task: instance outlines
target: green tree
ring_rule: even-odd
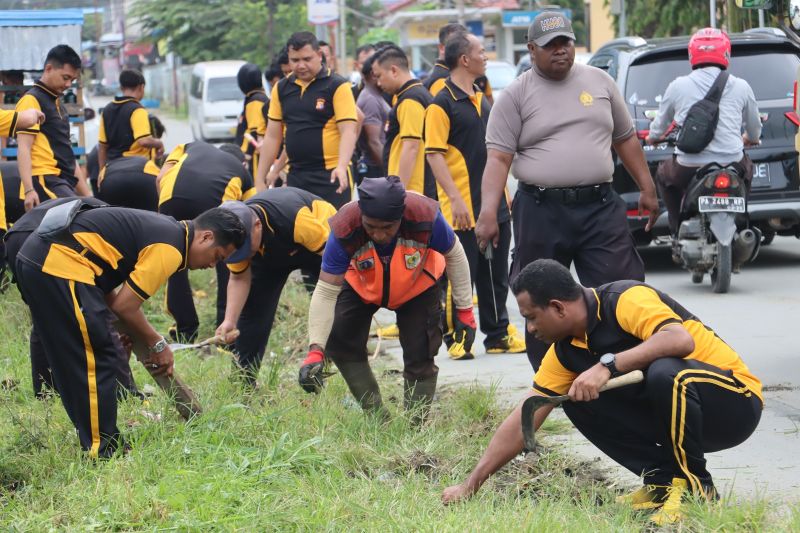
[[[710,24],[709,3],[705,1],[693,0],[625,0],[628,34],[641,36],[647,38],[686,35]],[[746,10],[736,7],[734,0],[715,0],[717,23],[730,32],[736,32],[757,26],[757,14],[752,10]],[[775,2],[772,8],[767,14],[767,25],[773,25],[777,23],[778,6],[781,2]],[[616,29],[618,27],[618,17],[614,17]]]
[[[170,49],[188,63],[222,59],[244,59],[265,67],[292,32],[311,28],[307,25],[306,4],[289,0],[207,0],[200,2],[189,0],[137,0],[130,14],[140,21],[146,33],[153,35],[153,39],[168,39]]]

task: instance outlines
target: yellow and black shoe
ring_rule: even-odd
[[[392,340],[399,339],[399,329],[396,324],[392,324],[382,328],[377,328],[377,336],[383,339]]]
[[[627,494],[618,496],[616,500],[617,503],[629,505],[633,510],[647,510],[656,509],[663,506],[668,494],[668,485],[655,485],[649,484],[643,486],[636,490]]]
[[[685,517],[682,508],[685,498],[691,494],[686,480],[682,478],[673,478],[671,485],[667,489],[667,496],[662,506],[650,517],[650,521],[659,526],[663,526],[677,523]]]
[[[509,353],[522,353],[526,352],[526,344],[523,336],[518,331],[514,325],[509,323],[507,329],[507,335],[495,344],[486,348],[486,352],[490,354]]]

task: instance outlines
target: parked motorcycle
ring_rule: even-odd
[[[681,221],[676,242],[673,242],[673,259],[690,272],[694,283],[702,283],[705,274],[710,272],[712,286],[715,293],[725,293],[729,290],[732,272],[737,271],[742,264],[756,258],[761,240],[761,231],[757,228],[737,229],[744,226],[747,208],[744,168],[737,163],[724,166],[712,163],[698,169],[689,186],[683,200],[681,210]]]

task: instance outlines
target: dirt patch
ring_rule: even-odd
[[[27,480],[24,478],[26,477],[19,472],[5,471],[0,470],[0,495],[5,494],[12,494],[26,485]]]
[[[419,450],[416,450],[405,456],[397,458],[389,464],[390,470],[399,475],[403,475],[409,473],[421,473],[432,479],[436,477],[442,466],[442,461],[435,456]]]
[[[607,489],[613,490],[615,484],[602,470],[599,460],[582,460],[572,456],[566,456],[553,448],[538,446],[536,452],[518,456],[495,475],[494,484],[496,491],[518,490],[519,494],[536,499],[555,497],[559,498],[568,497],[576,502],[585,501],[588,494],[598,506],[606,503],[606,499],[610,493]]]

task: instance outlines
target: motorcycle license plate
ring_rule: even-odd
[[[705,196],[699,197],[698,209],[700,213],[711,212],[726,212],[745,213],[745,199],[741,197],[727,197]]]

